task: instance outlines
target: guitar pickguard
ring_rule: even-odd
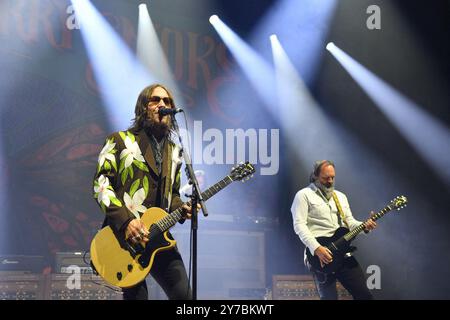
[[[159,234],[150,240],[147,244],[145,248],[144,252],[138,259],[139,264],[144,268],[148,267],[151,258],[157,249],[164,250],[164,248],[166,248],[170,247],[171,243],[170,242],[166,240],[164,235],[168,233],[166,232],[167,233],[162,234],[164,233]]]

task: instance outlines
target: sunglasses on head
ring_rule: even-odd
[[[154,103],[159,103],[162,99],[164,103],[166,105],[172,105],[173,103],[172,99],[169,97],[165,97],[153,96],[149,98],[149,102]]]

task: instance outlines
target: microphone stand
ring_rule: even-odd
[[[174,129],[178,136],[181,147],[181,152],[185,161],[187,178],[192,184],[193,188],[192,189],[191,201],[192,215],[191,220],[192,242],[193,246],[192,253],[192,299],[197,301],[197,235],[198,225],[197,204],[200,203],[204,216],[208,216],[208,212],[205,203],[203,199],[199,185],[193,169],[191,160],[189,155],[186,151],[185,147],[180,134],[178,124],[175,118],[175,114],[173,113],[171,114],[172,124]]]

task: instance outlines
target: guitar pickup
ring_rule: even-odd
[[[143,253],[145,249],[140,243],[134,244],[132,244],[127,241],[127,248],[131,255],[134,257],[139,254],[141,254]]]

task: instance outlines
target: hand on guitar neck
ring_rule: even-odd
[[[371,217],[371,218],[370,218],[364,222],[364,227],[365,225],[364,231],[367,233],[373,230],[377,227],[377,223],[373,220],[372,221],[372,217],[373,215],[374,217],[375,213],[374,211],[371,211],[370,215]]]
[[[192,208],[190,203],[186,203],[182,205],[183,211],[186,215],[185,218],[187,219],[191,219],[192,215]],[[197,213],[200,209],[201,211],[201,206],[198,202],[197,207]]]

